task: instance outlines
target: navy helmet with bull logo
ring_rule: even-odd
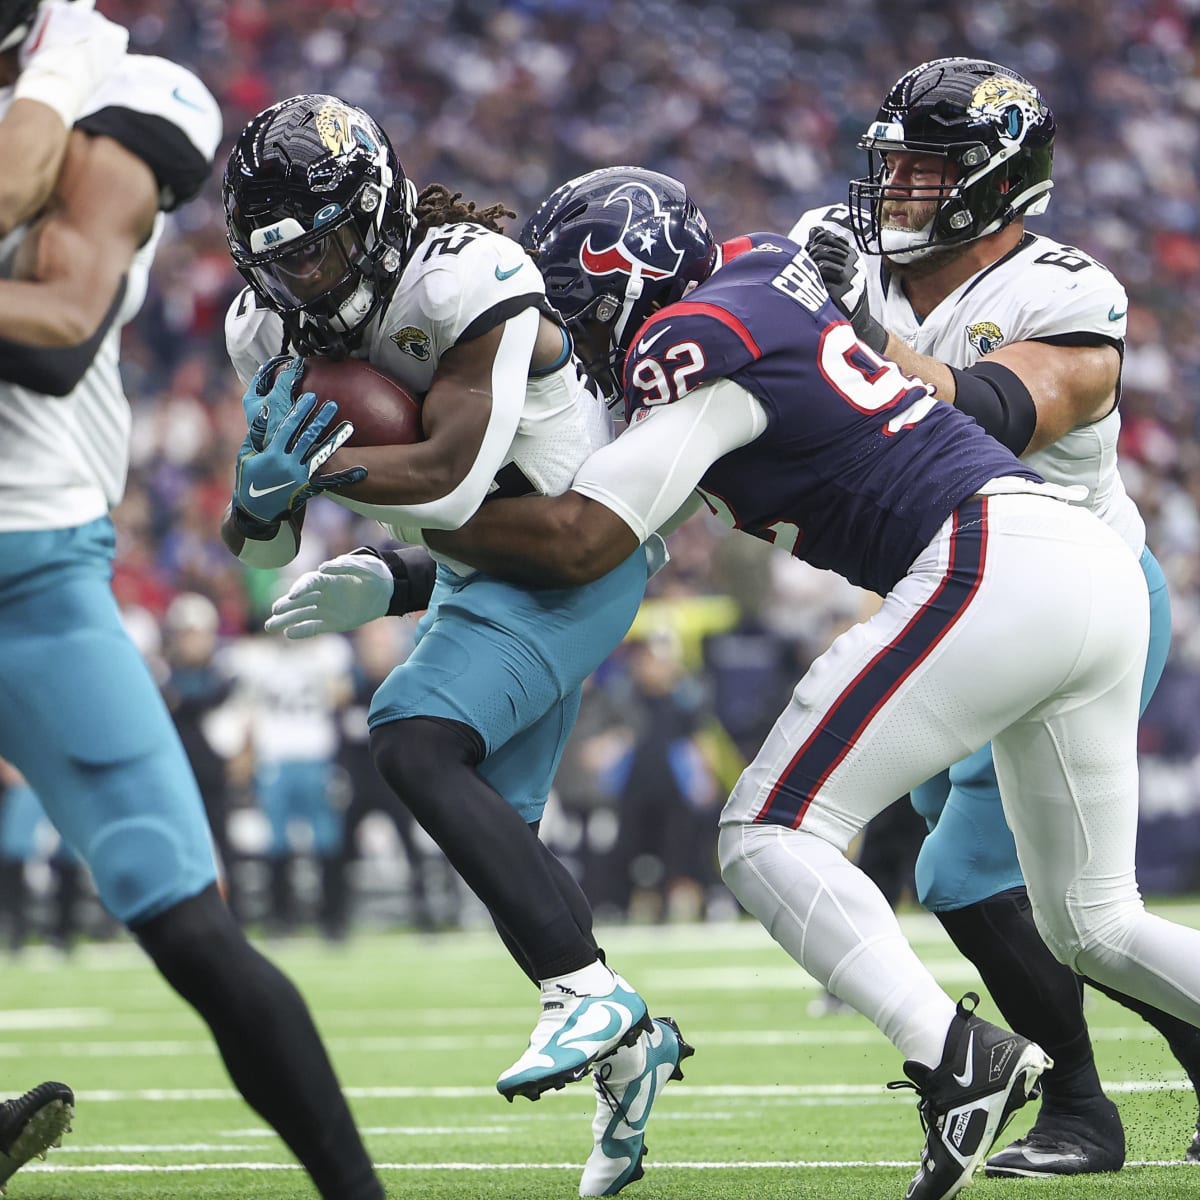
[[[518,236],[522,246],[534,257],[546,283],[547,296],[567,324],[586,369],[612,403],[620,397],[621,362],[634,336],[653,311],[682,298],[690,286],[704,281],[716,265],[717,247],[706,221],[679,181],[651,170],[624,166],[593,171],[563,184],[542,203]]]

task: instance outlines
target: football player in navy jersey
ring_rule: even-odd
[[[1119,385],[1128,300],[1119,282],[1088,254],[1026,229],[1025,218],[1043,212],[1050,197],[1055,118],[1036,87],[1004,66],[975,58],[942,58],[910,69],[894,84],[859,144],[868,154],[868,175],[850,184],[850,203],[805,212],[790,234],[815,260],[831,294],[862,340],[934,386],[936,395],[968,413],[1051,483],[1086,487],[1085,504],[1138,554],[1149,592],[1150,642],[1140,701],[1144,710],[1164,668],[1170,637],[1170,607],[1165,578],[1145,539],[1145,525],[1118,471]],[[1032,1131],[988,1160],[986,1173],[1022,1177],[1114,1171],[1124,1164],[1124,1136],[1118,1109],[1102,1092],[1084,1016],[1079,977],[1057,961],[1038,936],[1012,837],[1004,818],[990,747],[984,746],[937,780],[915,788],[912,801],[931,827],[917,860],[918,895],[977,969],[1010,1026],[1043,1046],[1056,1062],[1043,1078],[1042,1106]],[[1200,1030],[1152,1006],[1099,985],[1161,1031],[1196,1087],[1200,1090]],[[1195,1133],[1186,1157],[1200,1162],[1200,1133]]]
[[[725,879],[738,898],[816,979],[872,1020],[901,1051],[928,1130],[922,1162],[906,1194],[916,1200],[953,1196],[961,1189],[1050,1062],[1038,1045],[978,1018],[968,997],[955,1005],[914,955],[881,893],[843,854],[853,837],[882,807],[989,740],[1039,930],[1059,961],[1193,1022],[1200,1018],[1200,932],[1148,915],[1136,887],[1133,854],[1137,801],[1135,727],[1149,635],[1144,577],[1126,543],[1063,488],[1046,483],[975,422],[857,339],[806,252],[785,237],[758,233],[718,245],[678,181],[637,168],[611,168],[570,181],[543,203],[522,234],[585,358],[623,392],[630,429],[593,454],[563,496],[492,500],[459,531],[426,532],[429,545],[499,575],[542,587],[577,585],[603,572],[700,502],[737,528],[884,596],[879,613],[841,635],[808,671],[721,815],[720,851]]]
[[[115,532],[109,513],[122,497],[128,463],[130,411],[117,366],[121,330],[141,306],[166,214],[197,194],[208,178],[221,133],[219,106],[198,78],[177,64],[150,55],[121,55],[79,95],[71,67],[50,87],[22,88],[18,50],[22,29],[47,17],[33,0],[0,8],[0,71],[17,86],[0,92],[0,109],[28,102],[47,105],[51,127],[58,120],[58,166],[48,197],[34,195],[44,176],[39,168],[5,212],[35,214],[0,243],[0,737],[0,753],[24,774],[64,839],[88,865],[105,908],[128,927],[168,982],[208,1023],[232,1080],[250,1105],[282,1136],[326,1200],[381,1200],[384,1194],[306,1005],[291,982],[249,944],[219,895],[212,843],[200,794],[155,682],[121,621],[111,584]],[[71,1117],[71,1089],[49,1083],[0,1109],[0,1186],[27,1158],[54,1143]],[[23,176],[19,166],[6,159],[5,188]]]

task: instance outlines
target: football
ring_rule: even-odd
[[[320,401],[335,401],[339,407],[335,421],[348,420],[355,426],[346,446],[406,445],[423,440],[420,401],[404,386],[365,360],[351,358],[338,360],[322,356],[309,356],[304,359],[304,368],[293,389],[295,397],[307,392],[315,392]]]

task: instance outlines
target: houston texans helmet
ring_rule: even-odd
[[[621,367],[626,350],[652,312],[681,298],[690,287],[706,279],[715,266],[718,249],[705,219],[680,182],[668,176],[640,168],[623,166],[594,171],[564,183],[541,204],[521,231],[518,241],[533,256],[545,280],[548,299],[561,315],[588,372],[612,404],[621,397]]]
[[[1049,202],[1055,122],[1053,114],[1033,83],[993,61],[953,56],[915,66],[895,83],[858,145],[868,153],[867,176],[850,182],[850,209],[859,248],[903,264],[972,241],[1003,228],[1018,216],[1043,213]],[[944,160],[941,184],[913,195],[889,186],[888,156],[899,151],[935,156]],[[932,219],[920,229],[889,227],[883,217],[884,202],[925,202],[936,201]]]
[[[406,177],[383,129],[364,111],[328,94],[299,95],[271,106],[252,119],[237,138],[224,172],[223,195],[228,239],[235,265],[266,306],[280,314],[292,345],[302,353],[343,356],[358,343],[368,322],[390,297],[412,247],[417,191]]]

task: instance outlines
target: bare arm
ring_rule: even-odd
[[[49,199],[64,159],[69,133],[58,114],[47,105],[35,100],[15,99],[0,123],[0,162],[19,165],[19,169],[7,169],[0,173],[0,238],[5,236],[39,212]]]
[[[0,282],[0,337],[35,347],[59,348],[78,345],[94,334],[110,311],[137,250],[151,234],[158,207],[158,187],[150,169],[112,139],[71,133],[62,169],[48,212],[31,233],[28,257],[19,256],[18,273],[24,277]]]
[[[1109,345],[1069,347],[1025,340],[1001,347],[982,360],[998,363],[1012,370],[1030,391],[1037,411],[1037,423],[1026,453],[1054,443],[1073,428],[1099,420],[1111,410],[1115,402],[1121,356]],[[885,352],[908,374],[917,376],[935,387],[938,398],[953,404],[957,391],[949,366],[936,359],[915,352],[892,333]]]
[[[535,586],[576,586],[599,578],[620,564],[640,543],[675,516],[693,494],[704,473],[717,459],[757,438],[767,426],[766,412],[758,400],[734,381],[720,380],[702,386],[633,425],[613,442],[592,454],[578,471],[572,489],[562,496],[487,501],[472,520],[454,533],[424,534],[429,546],[504,579]]]
[[[494,477],[508,453],[523,410],[532,353],[541,317],[532,307],[471,341],[459,344],[443,356],[421,411],[426,440],[415,445],[343,449],[331,459],[331,470],[361,464],[369,473],[363,482],[341,490],[341,494],[354,501],[381,507],[377,518],[387,520],[386,507],[408,510],[394,514],[406,524],[455,529],[480,506]]]

